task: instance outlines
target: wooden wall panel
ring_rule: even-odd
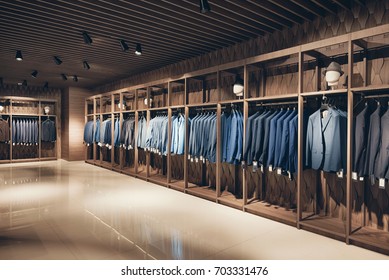
[[[87,90],[79,88],[70,87],[65,90],[62,98],[63,106],[62,120],[63,126],[62,132],[64,136],[62,158],[70,161],[79,160],[84,160],[84,146],[82,142],[85,122],[85,98],[91,95],[91,92]]]

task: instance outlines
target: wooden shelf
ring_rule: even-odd
[[[190,104],[186,105],[191,108],[196,107],[215,107],[216,110],[216,108],[218,104],[219,103],[213,102],[211,103],[202,103]],[[228,103],[230,103],[229,101]]]
[[[383,254],[389,255],[389,233],[382,230],[364,227],[351,234],[349,238],[350,243],[367,249],[376,251]]]
[[[221,196],[217,198],[217,202],[223,205],[224,205],[237,209],[242,210],[243,208],[243,199],[239,199],[234,196],[233,194],[227,192],[223,192]]]
[[[300,228],[332,238],[345,242],[346,240],[346,222],[339,219],[326,216],[322,216],[314,215],[303,220],[299,222]]]
[[[264,201],[256,201],[244,206],[244,210],[249,213],[254,214],[273,220],[287,224],[293,226],[297,226],[297,216],[296,211],[291,209],[289,210],[282,207],[276,205],[272,205]]]
[[[167,177],[163,175],[157,174],[153,175],[151,175],[148,177],[148,181],[164,186],[167,186]]]
[[[389,91],[389,85],[370,85],[372,86],[362,87],[351,88],[351,91],[355,92],[364,93],[370,93],[384,91]]]
[[[191,184],[191,186],[186,189],[187,194],[188,193],[196,196],[202,198],[215,202],[217,199],[215,190],[209,187],[202,187]]]
[[[319,91],[311,92],[301,93],[301,96],[306,97],[314,96],[327,95],[333,95],[344,94],[348,92],[348,90],[346,89],[337,89],[337,90]]]
[[[173,181],[168,184],[168,188],[169,187],[176,190],[180,191],[184,191],[185,189],[185,181],[183,180],[175,180],[177,181]]]
[[[298,95],[297,93],[292,93],[294,94],[287,94],[274,96],[270,96],[258,97],[248,98],[247,101],[250,102],[268,101],[277,100],[292,99],[296,99],[297,101]]]

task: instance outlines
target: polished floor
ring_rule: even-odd
[[[182,259],[312,259],[389,259],[389,257],[305,231],[214,203],[189,195],[81,162],[68,162],[60,160],[48,162],[34,163],[6,164],[0,166],[0,259],[7,260],[18,259],[29,260],[64,259],[77,260],[114,259],[122,260],[163,259],[171,260]]]

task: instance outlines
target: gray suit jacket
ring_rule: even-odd
[[[346,131],[341,129],[342,125],[342,116],[338,111],[332,108],[329,108],[327,116],[322,118],[320,109],[318,110],[309,117],[307,130],[306,151],[306,165],[314,169],[321,169],[327,172],[335,172],[341,169],[345,170],[346,166],[343,166],[345,162],[343,158],[344,154],[345,146],[342,147],[342,142],[343,144]]]

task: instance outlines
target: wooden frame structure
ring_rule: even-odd
[[[155,170],[149,166],[156,156],[135,148],[133,154],[133,165],[130,169],[123,168],[123,150],[120,154],[119,162],[102,160],[101,150],[95,145],[86,148],[85,155],[86,162],[120,172],[190,194],[303,229],[318,233],[335,239],[389,255],[389,205],[385,206],[380,217],[372,211],[368,201],[364,200],[360,208],[354,208],[356,182],[352,179],[354,107],[362,98],[372,95],[384,97],[389,91],[389,53],[381,50],[389,49],[389,24],[269,53],[185,74],[179,77],[159,80],[94,96],[86,99],[85,112],[85,122],[106,116],[113,118],[119,117],[121,122],[124,115],[133,115],[137,121],[141,114],[149,120],[157,112],[165,112],[169,119],[176,110],[181,110],[187,118],[198,108],[210,109],[217,113],[217,164],[192,162],[188,157],[188,135],[186,135],[185,152],[183,156],[177,156],[170,153],[162,161],[163,168]],[[283,104],[294,103],[299,115],[298,140],[298,170],[293,181],[282,178],[274,172],[267,171],[254,173],[240,166],[227,166],[221,162],[220,151],[221,128],[220,117],[224,107],[234,104],[242,109],[245,123],[253,106],[272,104]],[[314,104],[324,96],[342,100],[347,113],[347,148],[347,169],[342,178],[336,178],[334,174],[304,169],[304,121],[303,116],[309,107],[316,108]],[[333,60],[339,61],[345,73],[336,89],[328,90],[321,71]],[[279,203],[268,202],[267,186],[290,188],[290,201]],[[231,85],[234,78],[239,73],[244,79],[244,97],[237,97],[232,94]],[[242,195],[238,197],[230,193],[222,180],[229,175],[239,187]],[[208,182],[198,183],[191,181],[191,173],[207,174]],[[175,166],[183,167],[181,179],[175,179],[172,175]],[[115,148],[109,151],[111,160],[115,157]],[[102,112],[104,102],[108,104],[108,111]],[[334,194],[334,188],[339,190],[341,198]],[[170,150],[171,140],[169,136],[168,151]],[[118,102],[127,106],[115,106]],[[154,104],[147,102],[152,97]],[[246,135],[246,125],[242,136]],[[169,135],[172,128],[169,123]],[[166,173],[160,171],[166,167]],[[387,180],[385,189],[389,188]],[[135,124],[135,135],[138,128]]]

